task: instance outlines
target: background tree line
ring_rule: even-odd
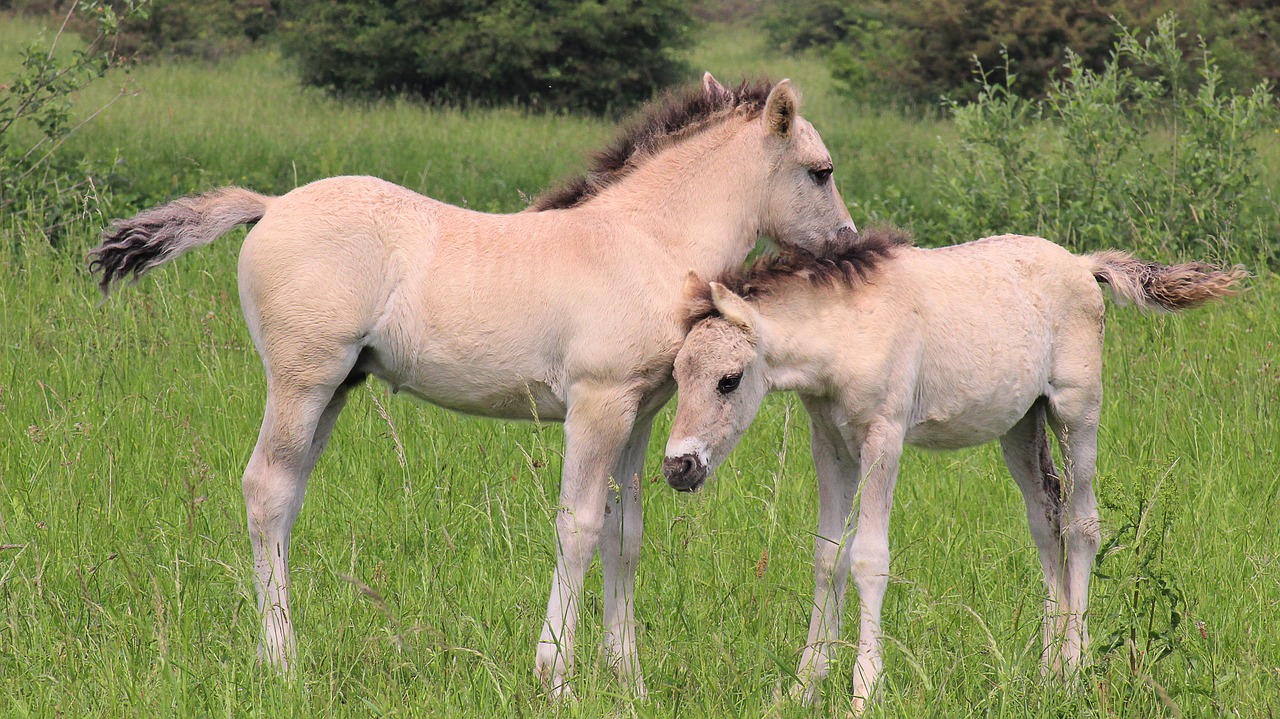
[[[143,62],[188,57],[215,60],[266,42],[277,44],[296,68],[302,82],[339,96],[363,99],[407,95],[446,104],[518,104],[537,110],[573,110],[599,114],[624,112],[685,75],[688,69],[677,54],[689,45],[690,17],[683,2],[676,0],[182,0],[150,0],[142,12],[125,15],[133,0],[111,0],[110,5],[121,16],[116,51]],[[47,14],[65,12],[66,0],[0,0],[0,9]],[[97,33],[95,24],[82,17],[77,26],[87,36]]]
[[[294,65],[302,82],[339,96],[365,99],[405,94],[440,103],[520,104],[534,109],[616,115],[692,73],[681,58],[700,22],[744,22],[758,25],[781,50],[822,54],[841,88],[850,95],[934,104],[941,98],[974,100],[981,85],[972,82],[975,57],[991,81],[1004,85],[1007,71],[1016,75],[1013,91],[1025,97],[1043,97],[1053,77],[1061,78],[1069,49],[1087,70],[1103,69],[1122,26],[1151,29],[1162,14],[1176,12],[1184,33],[1179,46],[1188,60],[1199,51],[1199,37],[1216,59],[1226,87],[1242,90],[1280,77],[1280,4],[1270,0],[809,0],[547,0],[151,0],[143,13],[127,14],[131,0],[112,0],[111,5],[122,18],[115,46],[119,55],[149,61],[186,57],[215,60],[267,42],[277,44]],[[0,9],[55,14],[68,0],[0,0]],[[91,19],[82,19],[77,27],[90,38],[98,31]]]

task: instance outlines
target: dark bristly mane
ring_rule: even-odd
[[[792,280],[800,280],[812,287],[841,285],[852,287],[866,280],[884,260],[892,256],[897,249],[912,246],[912,235],[905,230],[890,226],[874,226],[861,232],[858,239],[851,246],[829,254],[817,255],[798,248],[787,248],[776,254],[762,256],[743,269],[716,280],[736,294],[747,299],[770,295]],[[709,283],[701,286],[697,294],[687,300],[686,327],[690,328],[702,320],[719,314],[712,303]]]
[[[705,91],[701,83],[667,95],[648,106],[626,124],[622,134],[607,147],[594,155],[587,174],[572,179],[536,198],[528,209],[534,211],[572,208],[584,202],[628,175],[643,159],[653,156],[676,140],[684,138],[735,112],[742,111],[749,117],[759,116],[774,85],[766,81],[751,83],[745,81],[736,87],[714,92]]]

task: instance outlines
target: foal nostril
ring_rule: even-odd
[[[855,226],[849,225],[840,228],[836,234],[836,239],[839,244],[846,247],[851,245],[859,240],[859,234]]]
[[[686,454],[676,457],[665,457],[662,468],[664,475],[672,488],[682,491],[688,491],[698,488],[706,478],[706,468],[696,455]]]
[[[673,483],[687,473],[689,464],[691,461],[688,455],[684,455],[677,457],[665,457],[662,466],[663,475],[668,479],[669,483]]]

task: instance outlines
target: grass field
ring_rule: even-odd
[[[19,249],[0,263],[0,715],[189,716],[844,716],[854,648],[842,648],[820,709],[773,701],[776,688],[788,684],[809,621],[816,501],[804,413],[792,397],[775,396],[717,478],[697,496],[675,494],[656,475],[662,441],[651,446],[638,606],[641,653],[653,699],[632,703],[598,658],[600,569],[588,576],[575,704],[548,701],[531,666],[551,575],[562,432],[558,426],[481,421],[402,400],[377,383],[357,392],[311,482],[292,548],[293,600],[300,637],[300,670],[293,684],[266,673],[253,658],[258,628],[240,477],[260,422],[265,383],[234,298],[238,233],[125,289],[103,306],[82,262],[104,219],[90,215],[75,228],[66,251],[52,252],[35,232],[17,237]],[[1095,667],[1077,690],[1041,679],[1038,667],[1040,575],[1022,504],[994,446],[947,454],[906,453],[892,526],[893,576],[885,607],[886,676],[873,717],[1274,717],[1280,715],[1280,344],[1280,279],[1263,272],[1241,298],[1178,318],[1111,310],[1098,482],[1106,539],[1120,538],[1100,569],[1091,607]],[[398,103],[366,108],[339,105],[296,88],[275,57],[258,53],[215,67],[180,65],[139,68],[131,80],[143,94],[121,101],[75,140],[74,150],[101,161],[121,156],[139,202],[237,182],[275,193],[329,173],[373,173],[448,201],[505,211],[572,170],[611,132],[607,122],[500,111],[463,113]],[[838,181],[856,219],[876,215],[911,224],[896,197],[928,193],[934,147],[948,127],[847,104],[830,94],[820,64],[770,55],[744,31],[719,30],[695,51],[694,62],[727,80],[743,74],[795,77],[836,159]],[[31,26],[1,18],[0,70]],[[1101,651],[1115,637],[1132,643]]]

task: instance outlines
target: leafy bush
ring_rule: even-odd
[[[1005,61],[1019,77],[1013,91],[1025,97],[1043,97],[1054,78],[1062,75],[1067,48],[1073,50],[1083,67],[1101,72],[1119,35],[1117,20],[1131,27],[1153,27],[1157,17],[1175,11],[1194,33],[1177,41],[1185,60],[1193,61],[1200,51],[1197,36],[1202,36],[1218,61],[1220,83],[1240,92],[1263,80],[1280,80],[1280,46],[1273,40],[1280,31],[1280,6],[1270,0],[1235,0],[1225,4],[1211,0],[1097,0],[1088,4],[1061,0],[869,0],[861,3],[850,0],[780,0],[769,3],[763,23],[775,45],[796,51],[814,47],[828,56],[833,76],[850,94],[890,96],[932,104],[942,95],[972,101],[978,90],[968,79],[973,57],[990,70],[992,80],[1003,85]]]
[[[208,60],[214,60],[246,50],[256,41],[274,31],[279,23],[281,0],[100,0],[96,4],[107,4],[119,20],[112,37],[113,49],[119,56],[143,60],[193,57]],[[38,16],[63,15],[68,7],[76,4],[76,0],[0,0],[0,9]],[[99,31],[96,18],[78,14],[69,25],[87,42],[93,42]],[[146,13],[132,12],[133,6],[146,4]]]
[[[1120,660],[1128,665],[1128,673],[1139,684],[1138,677],[1150,674],[1152,665],[1183,649],[1179,629],[1186,611],[1186,601],[1177,576],[1166,564],[1167,543],[1186,530],[1179,526],[1186,500],[1184,487],[1170,477],[1177,465],[1175,461],[1160,477],[1143,471],[1131,487],[1104,477],[1107,500],[1102,507],[1114,525],[1099,549],[1094,570],[1096,601],[1121,608],[1121,612],[1110,617],[1109,629],[1092,649],[1104,661]]]
[[[81,119],[74,115],[72,101],[78,91],[103,76],[117,60],[110,41],[117,29],[119,16],[111,8],[98,3],[72,4],[62,19],[59,30],[47,44],[37,38],[23,51],[21,68],[6,82],[0,83],[0,215],[36,227],[54,243],[65,225],[100,188],[98,168],[91,168],[83,161],[59,152],[68,138],[106,106]],[[79,10],[91,20],[98,31],[88,45],[67,54],[57,46]],[[135,7],[124,8],[129,16],[139,12]],[[124,95],[124,89],[106,104]]]
[[[686,44],[689,16],[683,3],[673,0],[544,0],[533,3],[516,0],[416,3],[392,1],[302,0],[286,37],[285,51],[297,60],[304,82],[343,96],[374,97],[407,92],[437,102],[521,103],[538,110],[583,109],[598,113],[621,110],[649,98],[656,90],[675,81],[686,69],[672,52]]]
[[[1067,49],[1074,49],[1084,67],[1099,69],[1105,61],[1114,29],[1109,13],[1115,2],[1082,4],[1066,0],[925,0],[919,3],[884,2],[864,7],[855,31],[833,56],[832,68],[837,80],[852,91],[869,85],[879,91],[889,88],[910,98],[930,102],[943,95],[970,99],[974,93],[969,73],[974,57],[993,70],[993,80],[1003,83],[1003,59],[1007,59],[1019,76],[1018,93],[1028,96],[1040,96],[1047,88],[1055,71],[1060,68]]]
[[[144,59],[154,58],[192,57],[213,60],[246,50],[253,42],[275,30],[280,16],[280,0],[151,0],[148,14],[132,16],[121,23],[117,40],[119,52],[126,56]],[[117,9],[122,4],[117,0]]]
[[[875,4],[849,2],[845,0],[794,0],[790,2],[773,2],[766,7],[761,23],[771,44],[784,49],[793,51],[829,47],[857,36],[860,45],[863,39],[860,32],[865,28],[866,19],[876,15]]]
[[[1052,82],[1043,101],[1024,100],[1005,85],[984,79],[972,104],[950,103],[959,140],[944,152],[946,225],[962,239],[1009,231],[1041,234],[1078,251],[1119,245],[1164,257],[1213,254],[1244,260],[1275,260],[1274,238],[1280,217],[1268,190],[1258,182],[1262,169],[1253,141],[1265,122],[1272,118],[1268,89],[1260,87],[1247,97],[1222,88],[1220,71],[1208,49],[1194,68],[1184,62],[1173,17],[1160,19],[1155,32],[1142,40],[1124,27],[1112,55],[1100,72],[1093,72],[1073,53],[1066,58],[1067,77]],[[1183,78],[1198,76],[1194,90]]]

